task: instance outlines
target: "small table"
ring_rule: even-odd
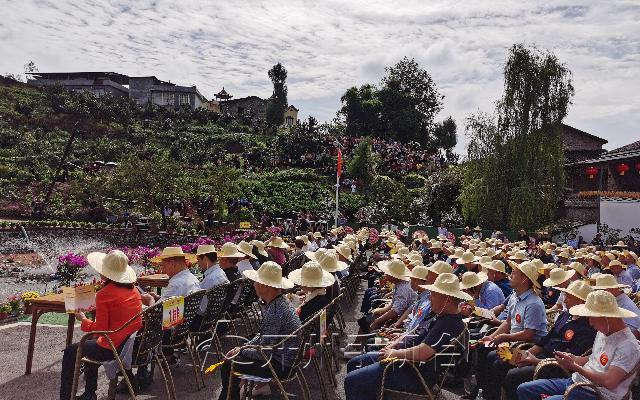
[[[32,362],[34,352],[37,323],[41,315],[49,312],[62,313],[66,313],[64,298],[63,294],[52,294],[29,300],[28,310],[30,310],[32,317],[26,364],[25,375],[31,374]],[[66,342],[66,346],[70,345],[73,339],[73,334],[75,322],[75,314],[68,314],[68,320]]]
[[[152,274],[138,277],[136,283],[140,286],[153,287],[157,288],[157,293],[160,294],[160,289],[164,287],[168,286],[169,280],[169,276],[165,274]]]

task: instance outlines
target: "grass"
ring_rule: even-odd
[[[55,313],[45,313],[38,319],[38,324],[43,324],[54,325],[67,326],[68,318],[67,314]],[[20,322],[31,322],[31,315],[24,315],[17,320]]]

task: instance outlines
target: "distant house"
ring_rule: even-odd
[[[76,91],[88,91],[97,96],[108,94],[118,97],[127,97],[129,94],[129,89],[124,86],[129,84],[129,77],[118,73],[110,72],[80,72],[58,73],[45,73],[37,72],[28,74],[27,84],[39,87],[59,85],[69,90]]]
[[[186,105],[193,109],[204,107],[207,100],[197,89],[196,86],[179,86],[169,82],[162,81],[154,76],[146,77],[129,77],[129,96],[140,105],[145,105],[151,103],[160,106],[177,109]]]
[[[97,96],[108,94],[124,97],[128,96],[141,105],[154,104],[165,107],[176,109],[186,105],[193,109],[206,106],[207,99],[201,94],[195,86],[181,86],[160,80],[154,76],[138,77],[132,77],[112,72],[82,72],[60,73],[38,73],[29,74],[28,84],[38,87],[60,85],[68,90],[79,91],[88,91]]]
[[[257,96],[250,96],[242,98],[231,99],[224,101],[220,101],[219,106],[222,113],[238,116],[243,116],[250,118],[252,125],[257,125],[266,120],[266,111],[269,99],[263,99]],[[295,106],[291,105],[284,111],[284,121],[282,127],[290,128],[297,124],[298,110]]]
[[[290,128],[296,125],[298,120],[298,111],[299,111],[295,106],[291,105],[285,110],[284,117],[284,127]]]

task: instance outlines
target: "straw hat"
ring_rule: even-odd
[[[245,253],[240,252],[235,244],[231,242],[228,242],[223,244],[223,245],[218,253],[218,258],[243,258],[245,257]]]
[[[571,278],[575,275],[576,271],[572,269],[567,271],[566,271],[561,268],[553,268],[550,273],[549,278],[545,279],[542,286],[548,287],[552,287],[556,286],[565,282]]]
[[[573,262],[568,265],[568,268],[570,268],[574,270],[580,275],[583,277],[587,275],[586,267],[581,263],[579,262]]]
[[[486,249],[484,255],[493,258],[491,257],[495,257],[498,254],[494,248],[491,247]]]
[[[270,287],[284,289],[290,289],[295,285],[289,279],[282,277],[282,269],[280,265],[272,261],[268,261],[263,263],[258,270],[247,270],[243,271],[244,276],[255,282],[257,282]]]
[[[464,290],[472,288],[480,285],[487,281],[488,277],[483,273],[476,274],[475,272],[468,271],[462,275],[460,287]]]
[[[571,258],[571,255],[566,251],[562,251],[562,253],[561,251],[559,255],[558,253],[558,258],[563,258],[567,259]]]
[[[531,259],[531,263],[533,263],[536,267],[536,268],[540,269],[545,267],[545,263],[541,260],[537,258],[536,258],[532,260]]]
[[[334,247],[335,251],[339,254],[341,255],[349,261],[353,261],[351,253],[351,249],[348,245],[344,244],[338,244],[338,245]]]
[[[154,257],[150,261],[153,263],[158,263],[165,259],[172,258],[181,257],[191,262],[195,262],[196,258],[195,254],[184,253],[181,247],[165,247],[160,254]]]
[[[511,257],[508,258],[511,260],[519,260],[524,261],[528,260],[527,254],[526,251],[520,250],[516,250]]]
[[[585,281],[580,280],[578,281],[574,281],[566,288],[557,288],[557,290],[567,293],[586,301],[588,294],[592,292],[593,288],[589,284],[589,283]]]
[[[476,258],[476,261],[480,264],[482,265],[490,263],[492,260],[493,259],[489,256],[487,256],[483,255],[483,256]]]
[[[323,270],[319,263],[313,261],[309,261],[302,265],[302,267],[293,271],[288,275],[288,279],[297,285],[305,287],[318,288],[324,288],[333,285],[335,281],[335,277],[328,272]]]
[[[289,245],[286,244],[281,237],[273,237],[266,245],[266,247],[280,248],[283,249],[289,249]]]
[[[601,274],[596,277],[596,283],[592,288],[597,290],[610,289],[620,289],[627,288],[630,286],[618,283],[614,275],[608,274]]]
[[[599,290],[597,290],[588,294],[585,304],[576,305],[569,310],[572,315],[588,317],[599,317],[622,318],[633,318],[637,316],[634,312],[621,308],[618,305],[615,296],[608,292]]]
[[[244,254],[252,259],[257,259],[257,258],[252,252],[253,250],[253,246],[249,243],[243,240],[238,243],[237,248],[240,252],[244,253]]]
[[[612,266],[618,266],[624,269],[628,268],[627,267],[627,265],[623,264],[618,260],[612,260],[608,265],[606,269],[611,269]]]
[[[431,249],[442,249],[442,243],[439,241],[434,241],[433,243],[432,241]]]
[[[261,241],[257,240],[252,240],[250,243],[251,245],[256,247],[259,254],[260,254],[263,256],[268,257],[269,255],[265,250],[265,243]]]
[[[474,229],[474,231],[481,231],[482,230],[480,226],[476,226]]]
[[[485,268],[489,269],[506,274],[505,265],[501,260],[494,260],[489,263],[488,263],[481,265]]]
[[[616,258],[615,254],[614,254],[610,252],[606,252],[605,254],[604,252],[604,257],[610,258],[608,259],[612,261],[614,260],[616,259]]]
[[[411,277],[422,280],[426,280],[429,271],[427,267],[423,265],[416,265],[410,272],[410,277]]]
[[[87,259],[88,262],[91,267],[100,274],[115,282],[127,284],[136,282],[137,279],[135,271],[128,264],[128,258],[121,250],[113,250],[108,253],[94,252],[88,254]]]
[[[408,256],[410,251],[409,248],[405,247],[401,247],[403,248],[399,248],[397,252],[390,257],[394,258],[404,258]]]
[[[429,272],[433,272],[439,275],[445,273],[453,273],[453,267],[449,264],[443,261],[439,260],[434,262],[431,266],[427,268]]]
[[[431,285],[420,285],[420,287],[430,291],[435,292],[467,301],[472,300],[472,297],[460,290],[460,284],[456,275],[449,273],[443,273],[436,278],[435,282]]]
[[[462,257],[463,253],[464,253],[464,249],[459,247],[457,247],[454,251],[454,252],[451,256],[451,258],[455,258],[457,259],[461,257]]]
[[[330,272],[335,272],[342,271],[348,268],[348,264],[344,262],[338,260],[337,254],[333,251],[321,249],[325,251],[320,252],[316,252],[315,261],[319,263],[325,271]]]
[[[323,235],[319,232],[316,232],[313,234],[314,238],[319,239],[324,239]]]
[[[199,245],[196,252],[196,256],[198,256],[211,253],[216,253],[216,250],[214,245],[210,244],[205,244],[207,245]]]
[[[469,251],[465,251],[461,256],[461,257],[456,260],[456,264],[462,264],[471,263],[476,261],[476,259],[473,253]]]
[[[513,266],[522,272],[533,284],[535,288],[540,288],[540,284],[538,282],[539,273],[536,267],[533,263],[529,262],[525,262],[521,264],[513,264]]]
[[[404,281],[409,281],[409,275],[410,271],[406,267],[403,262],[397,259],[390,261],[384,261],[378,264],[379,267],[382,272],[388,275]]]
[[[622,248],[626,248],[628,247],[623,241],[619,241],[613,246],[612,247]]]
[[[309,245],[310,242],[308,236],[306,235],[302,235],[300,236],[296,236],[295,239],[303,241],[304,245]]]

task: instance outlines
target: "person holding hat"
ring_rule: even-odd
[[[609,274],[599,274],[596,279],[596,284],[592,287],[596,290],[604,290],[612,294],[616,299],[618,306],[637,315],[635,316],[624,320],[636,337],[640,339],[640,310],[627,294],[623,290],[629,286],[618,283],[614,276]]]
[[[503,261],[499,260],[494,260],[489,263],[481,265],[486,269],[488,280],[492,282],[499,287],[502,292],[505,299],[509,297],[513,291],[511,287],[510,282],[505,269],[505,265]]]
[[[504,387],[507,399],[517,399],[516,389],[519,385],[532,380],[536,367],[542,359],[552,358],[556,351],[564,352],[579,356],[590,350],[593,345],[596,334],[596,330],[589,324],[588,318],[571,315],[568,310],[575,305],[584,304],[588,295],[593,290],[586,281],[574,281],[566,288],[557,288],[565,294],[564,299],[566,305],[565,310],[558,315],[551,330],[532,347],[525,352],[517,366],[509,370],[504,381]],[[551,373],[546,377],[552,377]]]
[[[103,288],[97,292],[95,298],[96,304],[94,320],[89,319],[82,311],[75,314],[77,320],[81,322],[80,328],[83,332],[104,331],[112,331],[118,329],[131,319],[136,317],[126,328],[108,335],[102,335],[85,341],[82,348],[82,355],[97,361],[106,361],[115,359],[109,343],[109,338],[116,349],[120,350],[130,335],[142,328],[142,317],[137,315],[142,311],[142,301],[140,292],[134,286],[137,279],[135,271],[128,265],[129,260],[121,250],[113,250],[108,253],[94,252],[87,256],[88,263],[100,276],[104,283]],[[69,400],[71,395],[74,371],[79,343],[73,343],[64,349],[62,361],[60,392],[60,399]],[[96,400],[96,396],[98,372],[98,365],[90,364],[84,364],[85,392],[77,398],[85,400]]]
[[[562,400],[567,388],[574,383],[583,382],[597,384],[601,397],[588,388],[579,388],[572,391],[569,400],[593,400],[601,398],[609,400],[621,400],[626,394],[636,375],[632,372],[640,360],[640,345],[623,319],[637,317],[634,313],[619,307],[614,296],[602,290],[596,290],[588,294],[585,304],[575,305],[568,310],[573,315],[588,318],[590,324],[597,332],[590,357],[582,357],[566,352],[556,351],[554,355],[559,366],[574,374],[569,378],[557,379],[541,379],[521,384],[517,389],[517,395],[519,400],[539,400],[543,394],[550,400]]]
[[[238,269],[237,263],[246,257],[245,253],[240,252],[235,244],[231,242],[225,242],[217,254],[220,266],[230,283],[242,277]]]
[[[203,279],[200,283],[200,289],[208,290],[221,285],[229,283],[228,278],[220,267],[217,261],[217,253],[214,245],[210,244],[208,245],[199,245],[196,252],[197,261],[200,269],[203,273]],[[191,331],[199,331],[199,328],[208,305],[208,300],[207,296],[204,296],[201,302],[200,307],[192,322]]]
[[[255,290],[258,296],[266,305],[262,313],[262,321],[258,334],[243,345],[273,346],[302,326],[300,320],[282,291],[293,288],[294,284],[289,279],[282,277],[282,267],[273,261],[263,263],[257,271],[252,269],[244,271],[243,275],[253,281]],[[290,371],[291,365],[301,344],[297,338],[291,338],[268,354],[269,360],[265,360],[257,349],[246,349],[234,348],[225,355],[226,361],[221,368],[221,377],[222,389],[218,399],[226,400],[228,391],[230,391],[230,399],[240,399],[240,378],[235,374],[231,374],[232,362],[228,361],[233,358],[233,370],[238,373],[267,378],[271,378],[271,372],[268,366],[267,361],[271,364],[278,377],[285,377]]]
[[[482,273],[477,274],[474,272],[469,271],[464,273],[461,279],[461,288],[475,300],[475,305],[478,307],[490,310],[504,302],[505,298],[499,287],[489,280],[486,274]],[[472,311],[471,307],[462,307],[461,314],[467,317],[470,316]]]
[[[293,271],[289,274],[288,279],[300,287],[302,293],[300,296],[293,294],[289,297],[290,301],[293,296],[297,297],[296,302],[300,305],[295,309],[302,323],[306,321],[315,314],[329,304],[332,300],[327,293],[327,288],[334,284],[335,278],[332,274],[322,269],[321,265],[314,261],[310,261],[303,264],[301,268]]]
[[[618,283],[631,287],[632,292],[636,291],[635,283],[629,272],[626,271],[627,265],[622,263],[618,260],[612,260],[608,265],[606,269],[610,270],[611,274],[615,276]]]
[[[344,385],[346,400],[374,400],[378,398],[379,390],[387,359],[398,359],[411,361],[417,364],[422,376],[430,387],[434,385],[442,367],[439,363],[432,361],[434,355],[442,351],[458,337],[464,331],[465,327],[458,309],[459,302],[470,299],[469,295],[460,290],[458,278],[454,274],[444,273],[439,275],[432,285],[423,285],[423,289],[430,291],[432,308],[436,316],[431,319],[426,329],[426,334],[420,343],[414,346],[401,349],[385,348],[379,354],[379,361],[363,367],[353,370],[346,375]],[[385,387],[398,390],[409,391],[418,387],[416,383],[417,377],[413,368],[399,363],[397,368],[387,370],[387,378],[385,382]]]
[[[158,296],[151,293],[157,300],[162,301],[170,297],[179,296],[186,296],[200,289],[199,281],[187,267],[186,260],[195,261],[195,255],[184,253],[181,247],[165,247],[160,254],[150,261],[160,263],[160,272],[169,276],[168,285],[162,291],[162,295]]]
[[[480,339],[491,346],[496,346],[504,342],[536,342],[547,333],[546,322],[546,314],[544,304],[536,292],[539,288],[538,279],[539,275],[537,267],[532,262],[525,262],[521,264],[515,264],[511,276],[511,285],[514,291],[507,306],[507,319],[503,321],[495,332]],[[486,399],[499,399],[502,382],[508,370],[508,364],[502,361],[495,350],[485,347],[478,347],[478,366],[476,370],[476,376],[479,388],[482,388]]]

